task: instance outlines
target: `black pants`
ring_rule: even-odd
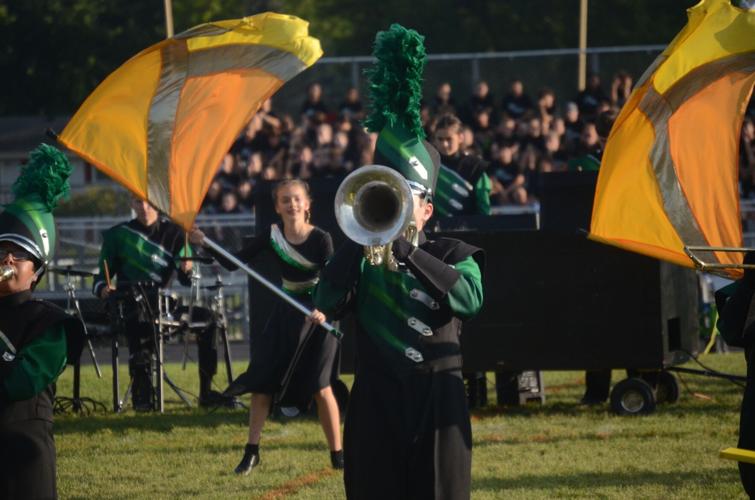
[[[345,471],[344,480],[347,499],[359,500],[466,500],[470,498],[472,435],[464,384],[460,371],[417,373],[409,377],[395,378],[371,370],[363,370],[357,374],[347,410],[344,432]]]
[[[156,328],[148,311],[134,304],[127,308],[124,316],[125,332],[129,349],[129,374],[133,381],[132,390],[132,400],[135,408],[146,409],[155,407],[155,390],[152,383],[152,370],[155,363],[155,356],[157,341],[157,336]],[[211,310],[201,307],[193,307],[191,322],[208,323],[208,326],[197,332],[198,358],[200,385],[200,397],[205,396],[210,389],[211,378],[216,374],[218,361],[217,336],[218,327],[214,320]],[[170,313],[177,319],[183,314],[188,313],[188,308],[180,307]]]
[[[750,345],[745,349],[745,353],[747,364],[747,379],[742,402],[740,420],[740,425],[738,447],[750,450],[755,450],[755,358],[753,360],[754,346]],[[755,465],[743,462],[739,462],[740,477],[744,488],[746,492],[751,498],[755,496]]]
[[[56,457],[51,422],[41,419],[30,419],[3,425],[0,429],[0,499],[46,499],[57,498],[56,487]]]

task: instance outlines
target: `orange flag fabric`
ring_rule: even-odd
[[[239,132],[250,120],[264,101],[275,93],[284,83],[315,63],[322,55],[319,40],[308,36],[308,23],[296,17],[274,13],[264,13],[255,16],[203,24],[149,47],[129,60],[104,80],[85,101],[59,136],[60,142],[141,198],[146,199],[188,231],[192,224],[221,161]]]
[[[600,169],[591,222],[592,239],[693,268],[693,263],[684,250],[685,246],[720,246],[739,247],[742,243],[738,187],[738,146],[743,117],[755,80],[755,12],[733,7],[728,0],[703,0],[688,10],[688,23],[639,80],[632,94],[616,119],[607,142]],[[742,254],[707,251],[699,254],[707,263],[741,263]]]

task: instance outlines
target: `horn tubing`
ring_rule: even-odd
[[[308,316],[313,312],[285,293],[272,283],[245,264],[236,257],[228,252],[222,247],[210,239],[205,236],[204,243],[208,246],[236,265],[254,279],[274,293],[279,297],[304,314]],[[320,326],[324,328],[337,339],[340,341],[344,334],[328,322],[324,322]]]

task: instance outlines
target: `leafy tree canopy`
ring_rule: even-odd
[[[521,0],[505,2],[477,0],[383,0],[370,2],[351,0],[173,0],[175,31],[179,32],[209,20],[238,17],[268,10],[290,13],[310,21],[310,32],[321,40],[327,56],[370,54],[375,32],[398,22],[425,34],[428,53],[491,51],[545,48],[576,47],[578,39],[579,0]],[[165,37],[163,2],[130,0],[7,0],[0,4],[0,66],[4,70],[0,83],[0,115],[71,113],[106,75],[135,53]],[[685,12],[696,0],[590,0],[587,42],[593,46],[659,43],[668,43],[687,21]]]

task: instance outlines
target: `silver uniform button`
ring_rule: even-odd
[[[417,363],[421,363],[424,359],[421,353],[415,349],[411,347],[407,347],[405,351],[405,356]]]
[[[429,336],[433,334],[432,329],[427,325],[421,321],[416,318],[410,317],[407,322],[410,327],[419,333],[424,336]]]
[[[420,302],[430,309],[434,310],[438,310],[440,307],[439,303],[433,299],[430,295],[420,290],[415,288],[410,291],[410,297]]]

